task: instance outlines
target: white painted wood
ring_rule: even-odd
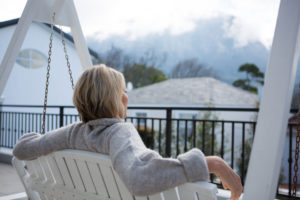
[[[121,180],[118,174],[113,171],[113,174],[115,179],[118,186],[119,191],[122,198],[124,199],[133,200],[133,196],[128,190],[124,184]]]
[[[28,175],[32,178],[37,178],[38,176],[35,170],[35,168],[32,162],[33,161],[24,161],[24,163],[27,167]]]
[[[66,161],[68,170],[70,173],[71,178],[74,184],[76,190],[78,190],[82,192],[85,192],[85,188],[82,181],[81,175],[79,173],[78,168],[77,168],[75,159],[71,157],[64,157],[65,161]]]
[[[47,159],[43,156],[44,157],[41,157],[38,159],[41,166],[41,169],[43,169],[43,173],[45,177],[45,181],[47,181],[49,185],[50,184],[51,184],[55,182],[53,177],[52,174],[51,170],[48,165]]]
[[[161,193],[156,193],[158,194],[151,195],[149,196],[149,200],[163,200],[162,195],[161,197]]]
[[[135,200],[148,200],[148,198],[146,197],[135,196]]]
[[[96,194],[96,191],[94,183],[93,183],[91,175],[88,169],[85,161],[80,160],[76,160],[77,165],[85,188],[87,192],[94,194]]]
[[[178,188],[180,199],[189,199],[194,200],[195,196],[195,193],[192,191],[185,191],[187,190],[186,186],[179,186]]]
[[[32,20],[36,21],[51,24],[52,20],[53,12],[55,12],[55,24],[60,25],[67,26],[71,26],[71,22],[70,18],[69,13],[67,10],[69,0],[54,0],[48,1],[42,0],[44,1],[38,0],[32,0],[30,1],[34,1],[33,4],[37,4],[39,5],[39,9],[35,11],[34,19]]]
[[[21,192],[23,193],[18,193],[9,195],[3,196],[0,197],[0,200],[28,200],[27,196],[25,192]]]
[[[106,188],[106,186],[103,181],[102,175],[100,171],[100,167],[95,163],[88,163],[88,170],[89,168],[91,175],[92,173],[92,180],[95,185],[95,188],[98,195],[102,195],[104,197],[109,197],[108,192]]]
[[[177,199],[179,200],[179,196],[178,198],[177,193],[175,189],[176,188],[172,188],[168,190],[163,192],[163,195],[165,200],[177,200]]]
[[[246,180],[244,200],[263,199],[274,199],[276,192],[276,188],[278,181],[284,144],[290,106],[299,54],[299,50],[300,4],[300,0],[282,0],[280,4],[279,12],[271,52],[265,78],[265,81],[258,119],[257,127]]]
[[[30,176],[28,171],[25,170],[25,162],[13,158],[13,163],[23,184],[26,189],[27,195],[32,199],[72,199],[76,200],[89,199],[97,199],[132,200],[134,199],[118,175],[113,169],[109,156],[97,153],[75,150],[62,150],[48,155],[44,156],[32,161],[26,161],[32,169],[34,176]],[[140,197],[135,197],[135,200],[177,200],[179,195],[181,200],[193,200],[197,192],[199,195],[199,199],[212,200],[216,200],[216,186],[212,184],[199,182],[197,183],[187,183],[178,187],[178,190],[174,188],[155,195]],[[36,178],[38,173],[40,178]]]
[[[107,188],[110,198],[117,199],[121,199],[118,189],[113,176],[112,175],[112,169],[109,167],[103,167],[100,163],[100,168],[102,175],[104,179],[105,184]]]
[[[27,180],[25,179],[31,178],[28,172],[25,168],[25,164],[26,165],[24,161],[20,161],[14,158],[12,160],[12,164],[18,173],[17,173],[21,181],[24,186],[27,195],[33,198],[32,199],[32,200],[39,199],[39,197],[36,192],[32,191],[33,190],[29,187],[26,187],[29,185]],[[11,196],[6,196],[4,199],[4,200],[9,199],[13,199],[14,197],[15,196],[9,197]]]
[[[62,176],[60,171],[59,170],[55,160],[52,155],[51,157],[50,155],[46,157],[48,163],[55,181],[55,184],[58,185],[63,186],[64,184]]]
[[[40,164],[39,158],[37,159],[32,161],[33,164],[38,177],[37,178],[38,180],[43,182],[46,181],[46,177],[45,176],[41,165]]]
[[[78,52],[83,69],[86,69],[92,66],[92,62],[90,56],[82,30],[80,24],[78,16],[76,11],[75,6],[73,1],[68,1],[68,7],[71,19],[71,24],[72,22],[71,28],[72,34],[74,41],[76,47]]]
[[[73,189],[75,188],[73,184],[73,180],[71,178],[70,173],[67,167],[66,166],[66,162],[64,158],[59,156],[56,156],[55,158],[59,171],[60,171],[63,178],[63,180],[67,188]]]
[[[181,199],[195,199],[196,195],[201,200],[217,200],[217,195],[216,197],[217,189],[216,185],[212,184],[208,184],[204,182],[197,182],[195,183],[187,183],[178,187],[178,189],[179,195]]]
[[[56,15],[54,24],[58,24],[70,27],[74,38],[75,47],[76,47],[83,69],[86,69],[92,65],[91,59],[88,50],[83,34],[79,21],[76,10],[73,0],[28,0],[24,9],[22,15],[11,39],[8,47],[5,54],[0,66],[0,97],[2,94],[9,76],[23,42],[28,31],[30,24],[34,21],[44,22],[47,23],[51,23],[52,21],[53,11]]]
[[[22,44],[25,38],[27,32],[32,21],[35,12],[31,12],[31,9],[36,10],[38,5],[39,4],[34,4],[33,1],[29,0],[26,5],[23,12],[21,17],[10,42],[2,61],[0,67],[0,96],[2,95],[5,85],[12,70],[13,64],[14,64],[17,57]]]

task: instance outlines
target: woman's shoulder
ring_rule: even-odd
[[[130,122],[123,121],[119,121],[121,122],[115,123],[110,127],[113,129],[121,130],[125,131],[126,130],[131,131],[136,130],[134,125]]]

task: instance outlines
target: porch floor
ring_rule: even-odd
[[[25,192],[25,190],[17,174],[12,165],[0,162],[0,197],[3,196],[24,192]]]

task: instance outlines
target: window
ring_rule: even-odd
[[[37,50],[33,49],[23,49],[19,54],[16,61],[18,64],[26,68],[33,69],[34,69],[46,66],[47,62],[47,57],[42,53]]]

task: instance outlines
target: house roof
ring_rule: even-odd
[[[19,18],[15,19],[14,19],[6,21],[0,22],[0,28],[4,28],[8,26],[16,25],[18,23],[19,19]],[[73,43],[74,43],[73,37],[70,34],[63,32],[64,33],[64,37]],[[89,48],[88,49],[90,54],[96,58],[99,58],[98,54],[93,50]],[[60,34],[60,29],[58,27],[54,26],[52,27],[54,27],[54,31],[55,31]],[[51,25],[44,23],[42,23],[49,27],[51,27]]]
[[[130,104],[178,104],[201,105],[210,104],[218,106],[256,106],[258,99],[257,95],[240,89],[232,86],[228,84],[210,77],[202,77],[200,78],[191,78],[175,79],[171,79],[144,87],[135,89],[129,92],[128,91],[129,101]]]

